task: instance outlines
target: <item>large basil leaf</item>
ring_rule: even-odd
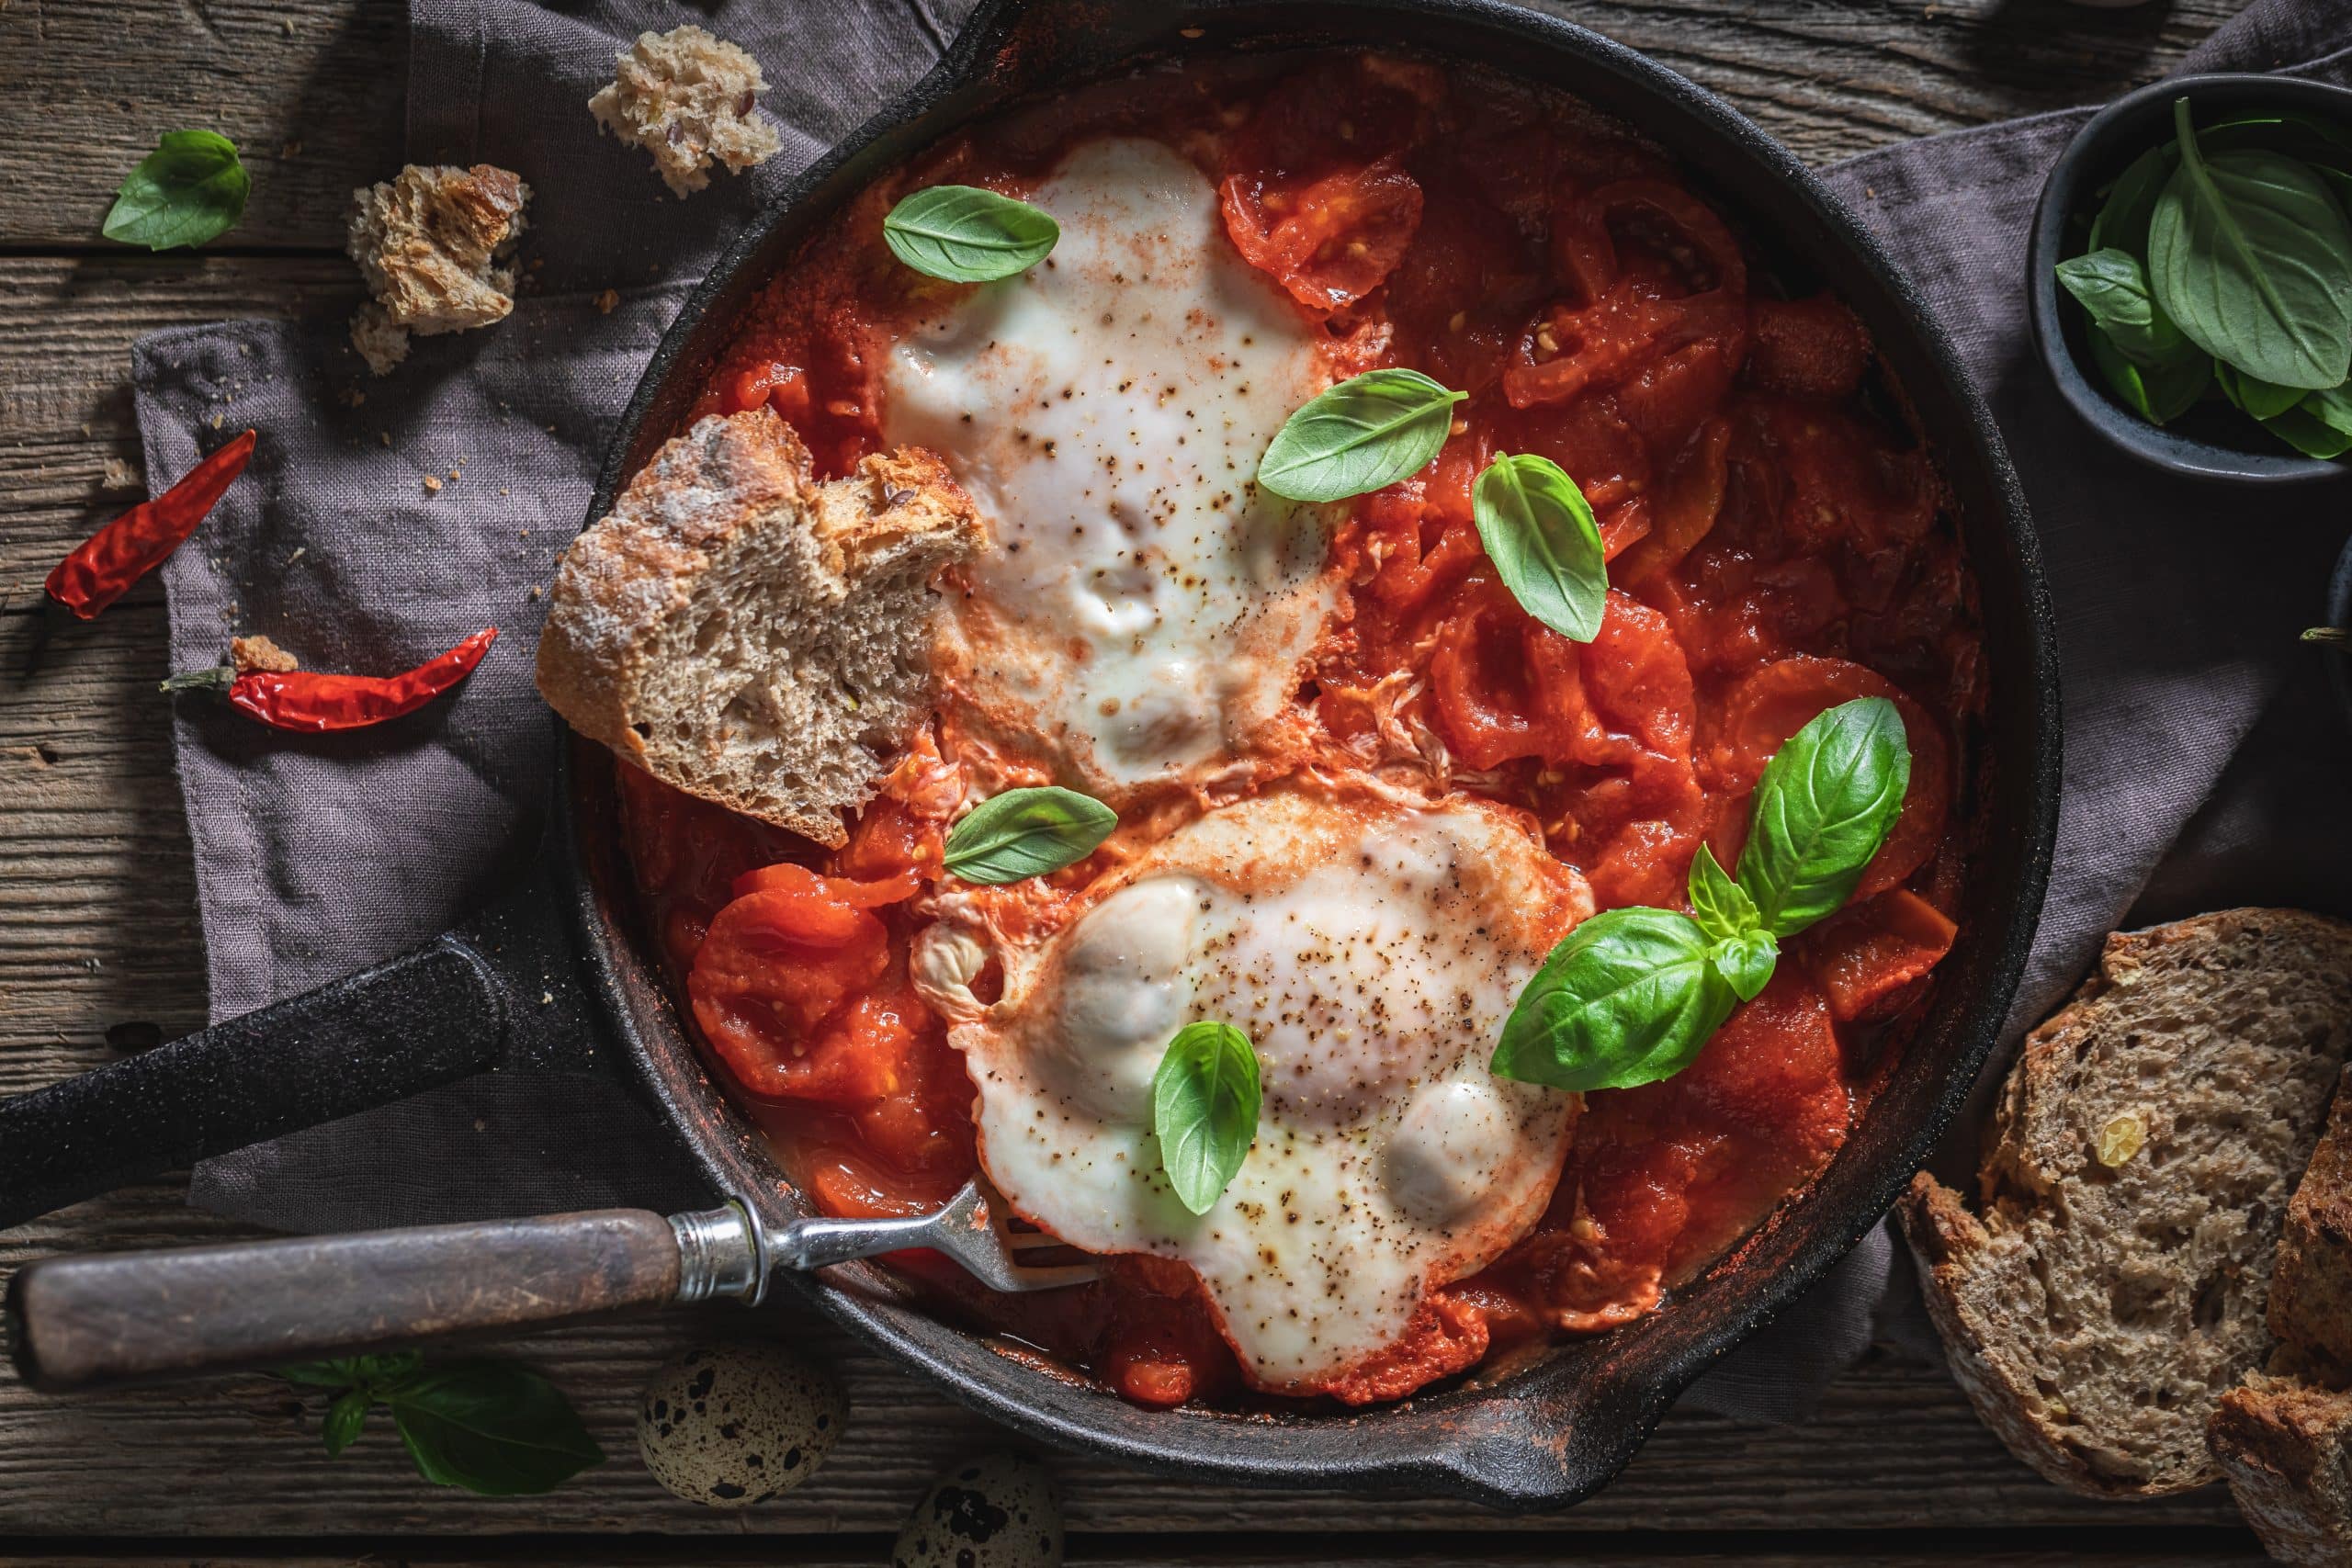
[[[2352,223],[2324,184],[2301,162],[2257,149],[2202,155],[2183,98],[2176,102],[2176,129],[2182,160],[2155,204],[2149,233],[2149,271],[2155,301],[2191,342],[2240,370],[2282,387],[2311,389],[2340,385],[2352,370]]]
[[[1573,641],[1590,642],[1599,633],[1607,606],[1608,581],[1604,550],[1594,515],[1577,484],[1555,461],[1536,455],[1498,455],[1479,476],[1473,492],[1475,524],[1487,553],[1505,586],[1529,615]]]
[[[1013,276],[1046,258],[1058,240],[1058,225],[1051,216],[1028,204],[981,187],[948,184],[919,190],[901,199],[883,220],[885,242],[902,263],[926,276],[956,282],[985,282]]]
[[[2310,395],[2309,389],[2282,387],[2245,374],[2225,362],[2215,366],[2215,379],[2229,402],[2257,420],[2267,421],[2288,412]]]
[[[1069,789],[1049,786],[1010,790],[992,797],[956,822],[945,838],[944,863],[948,871],[968,882],[997,886],[1043,874],[1071,864],[1091,853],[1118,825],[1116,812],[1102,802]]]
[[[1436,457],[1450,432],[1453,405],[1466,398],[1417,371],[1389,367],[1363,373],[1330,388],[1295,412],[1271,442],[1259,465],[1256,482],[1274,494],[1298,502],[1329,502],[1376,491],[1416,473]]]
[[[2305,456],[2324,459],[2335,459],[2352,450],[2352,434],[2334,423],[2304,403],[2301,403],[2263,422],[2265,428]]]
[[[1194,1214],[1206,1214],[1244,1163],[1256,1138],[1262,1090],[1260,1066],[1249,1038],[1230,1024],[1204,1021],[1187,1024],[1172,1037],[1153,1078],[1153,1125],[1163,1168],[1180,1201]]]
[[[1503,1029],[1490,1065],[1498,1077],[1577,1091],[1637,1086],[1669,1077],[1687,1066],[1736,1005],[1736,993],[1711,958],[1713,945],[1693,919],[1669,911],[1634,906],[1604,911],[1580,923],[1553,952],[1523,989]]]
[[[2149,225],[2156,201],[2178,161],[2178,148],[2169,144],[2149,149],[2133,161],[2111,186],[2090,228],[2089,249],[2119,248],[2134,256],[2145,254]]]
[[[432,1369],[381,1393],[418,1472],[427,1480],[487,1495],[521,1495],[543,1493],[606,1457],[563,1393],[537,1372],[512,1361],[473,1359]]]
[[[1737,881],[1754,901],[1762,928],[1781,938],[1793,934],[1843,906],[1898,817],[1910,777],[1910,757],[1901,713],[1884,697],[1866,697],[1833,706],[1804,725],[1770,760],[1755,791],[1749,835],[1738,863]]]
[[[2182,352],[2161,365],[2144,366],[2135,365],[2096,326],[2088,333],[2093,360],[2111,391],[2132,412],[2160,426],[2193,408],[2213,380],[2215,361],[2202,350],[2184,341]]]
[[[251,186],[233,141],[208,130],[169,130],[123,182],[101,229],[107,238],[155,250],[198,246],[232,228],[241,219]]]
[[[2162,362],[2189,347],[2182,334],[2155,304],[2140,261],[2127,252],[2110,247],[2063,261],[2056,267],[2057,279],[2084,308],[2095,330],[2103,331],[2127,357],[2143,364]]]

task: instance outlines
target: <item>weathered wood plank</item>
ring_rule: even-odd
[[[1073,1536],[1066,1561],[1073,1568],[1148,1563],[1159,1568],[1263,1568],[1311,1560],[1323,1568],[1374,1568],[1374,1564],[1443,1564],[1447,1568],[1508,1568],[1560,1562],[1557,1548],[1450,1534],[1442,1551],[1320,1532],[1286,1540],[1258,1536],[1240,1545],[1227,1538]],[[1965,1555],[1948,1550],[1837,1550],[1836,1562],[1849,1568],[1946,1568],[1957,1562],[2016,1568],[2129,1568],[2158,1560],[2173,1568],[2253,1568],[2267,1562],[2251,1541],[2149,1539],[2144,1546],[2074,1551],[2013,1534],[1984,1532],[1959,1546]],[[359,1563],[391,1562],[443,1568],[616,1568],[675,1559],[678,1547],[656,1539],[635,1543],[534,1541],[515,1551],[484,1551],[481,1544],[425,1540],[373,1540]],[[59,1559],[0,1549],[0,1568],[33,1568],[69,1562],[82,1568],[188,1568],[194,1563],[252,1562],[280,1568],[352,1568],[355,1559],[306,1547],[280,1553],[265,1542],[192,1540],[172,1553],[100,1551]],[[1722,1550],[1578,1551],[1575,1562],[1587,1568],[1819,1568],[1822,1548],[1795,1531],[1747,1538]],[[881,1536],[852,1536],[786,1544],[764,1537],[693,1543],[696,1562],[752,1562],[779,1568],[863,1568],[886,1560],[890,1542]]]
[[[40,164],[38,177],[0,182],[0,246],[103,244],[97,230],[117,185],[164,129],[215,128],[239,142],[255,182],[245,221],[225,243],[241,248],[337,248],[351,186],[384,175],[401,143],[403,6],[392,0],[21,0],[0,10],[0,127]],[[1551,0],[1565,15],[1645,51],[1729,97],[1805,157],[1826,161],[1886,142],[2101,96],[2154,77],[2239,6],[2240,0],[2185,0],[2123,12],[1990,0],[1786,0],[1731,6],[1719,0]]]

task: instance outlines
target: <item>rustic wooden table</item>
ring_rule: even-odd
[[[338,250],[348,190],[400,163],[404,10],[399,0],[0,0],[0,1095],[35,1088],[202,1022],[205,994],[188,849],[155,682],[166,666],[163,593],[151,582],[28,682],[19,679],[47,567],[119,506],[140,456],[125,378],[130,344],[164,326],[233,316],[348,313],[356,280]],[[741,1560],[880,1563],[901,1517],[937,1466],[998,1439],[987,1425],[807,1317],[779,1315],[771,1326],[846,1369],[856,1420],[826,1470],[802,1491],[741,1514],[705,1511],[670,1498],[638,1464],[629,1431],[636,1391],[658,1360],[730,1317],[563,1333],[514,1347],[571,1390],[615,1461],[546,1499],[485,1500],[426,1486],[382,1432],[336,1461],[320,1450],[317,1408],[266,1377],[208,1382],[75,1403],[41,1399],[0,1371],[0,1565],[49,1559],[346,1561],[361,1553],[434,1562]],[[1245,1562],[2258,1562],[2260,1554],[2216,1490],[2132,1507],[2083,1503],[2041,1483],[1983,1430],[1944,1372],[1887,1352],[1839,1381],[1811,1425],[1781,1430],[1678,1414],[1607,1493],[1562,1517],[1500,1518],[1453,1504],[1202,1489],[1087,1459],[1055,1461],[1077,1561]],[[1898,140],[2111,96],[2164,72],[2242,0],[2158,0],[2130,11],[2082,9],[2052,0],[1589,0],[1562,9],[1719,91],[1810,160],[1826,162]],[[164,128],[215,127],[243,147],[255,191],[245,225],[201,255],[152,258],[102,243],[96,230],[117,183]],[[115,1193],[0,1237],[0,1271],[36,1255],[232,1236],[237,1228],[184,1208],[179,1180]]]

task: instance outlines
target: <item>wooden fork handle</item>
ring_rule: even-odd
[[[50,1393],[73,1392],[175,1375],[259,1369],[374,1351],[426,1339],[548,1326],[659,1308],[680,1299],[682,1237],[671,1220],[650,1211],[611,1210],[541,1217],[43,1260],[19,1270],[7,1297],[15,1359],[27,1383]]]

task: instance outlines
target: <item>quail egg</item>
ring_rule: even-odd
[[[661,1367],[642,1393],[637,1427],[639,1447],[648,1470],[671,1492],[687,1500],[719,1508],[740,1508],[799,1485],[819,1469],[839,1435],[846,1415],[845,1397],[833,1376],[778,1346],[744,1343],[717,1343],[693,1348]]]
[[[914,1508],[892,1549],[894,1568],[1057,1568],[1063,1558],[1063,1520],[1043,1468],[1034,1461],[1003,1452],[971,1458],[944,1472]]]

